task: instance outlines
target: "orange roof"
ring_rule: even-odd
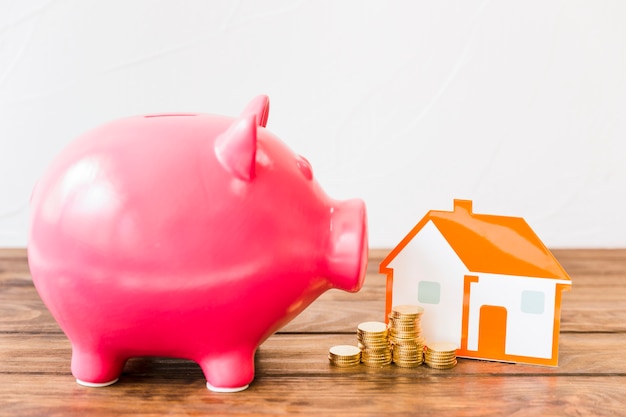
[[[380,272],[386,272],[388,265],[430,220],[448,242],[459,258],[471,272],[570,280],[570,278],[556,259],[540,240],[523,218],[494,215],[476,214],[472,213],[472,200],[454,200],[454,211],[430,211],[389,254],[380,265]]]

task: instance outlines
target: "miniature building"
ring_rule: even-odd
[[[457,356],[462,357],[553,366],[557,366],[561,299],[562,291],[571,289],[571,279],[523,218],[472,213],[472,200],[454,200],[454,211],[429,211],[380,264],[380,272],[387,275],[386,316],[393,305],[416,304],[423,307],[422,332],[426,342],[446,341],[458,343]]]

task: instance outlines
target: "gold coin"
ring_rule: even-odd
[[[369,335],[363,335],[361,334],[357,335],[357,339],[361,341],[368,342],[385,342],[389,339],[388,338],[386,333],[383,334],[375,336]]]
[[[339,366],[354,366],[359,364],[360,363],[360,359],[359,361],[340,361],[330,360],[331,364]]]
[[[399,341],[402,343],[392,343],[392,345],[393,349],[414,350],[418,350],[423,351],[423,345],[422,345],[418,343],[414,340],[407,340],[405,341]]]
[[[331,347],[329,350],[330,353],[339,357],[351,356],[360,354],[360,350],[358,347],[350,345],[338,345]]]
[[[387,366],[391,364],[391,361],[387,361],[389,362],[379,363],[368,363],[364,362],[363,364],[366,366],[371,367],[376,367],[381,368]]]
[[[390,344],[386,341],[383,343],[361,343],[363,346],[362,350],[363,349],[390,349]]]
[[[389,332],[390,335],[405,334],[417,334],[417,335],[421,334],[422,330],[421,331],[421,326],[404,326],[400,327],[396,326],[391,326],[388,332]]]
[[[348,362],[348,363],[352,362],[356,362],[360,361],[361,357],[360,355],[350,358],[344,358],[332,356],[333,355],[328,355],[329,360],[330,360],[334,362]]]
[[[398,341],[413,341],[418,338],[417,337],[415,334],[401,334],[397,335],[394,335],[390,338],[393,340]]]
[[[358,330],[362,332],[371,333],[382,333],[387,331],[387,325],[382,322],[378,322],[373,321],[369,322],[364,322],[359,324],[358,326]]]
[[[361,350],[364,352],[370,354],[379,354],[384,352],[391,351],[391,349],[387,346],[382,346],[378,347],[367,347]]]
[[[419,357],[423,357],[423,353],[421,351],[411,350],[406,350],[396,349],[392,351],[395,356],[406,356]]]
[[[393,353],[393,357],[395,358],[402,359],[413,359],[424,358],[423,356],[418,353],[412,352],[398,352],[394,351]]]
[[[422,352],[419,352],[421,351],[410,349],[412,350],[394,349],[393,352],[394,355],[411,355],[416,357],[419,356],[423,356]]]
[[[366,360],[371,359],[380,359],[387,358],[392,356],[391,352],[377,353],[369,353],[366,351],[361,354],[361,358]]]
[[[391,349],[391,345],[387,342],[383,343],[379,343],[373,344],[366,343],[362,345],[365,347],[361,350],[371,350],[369,351],[376,350],[378,351],[383,350],[389,350]]]
[[[389,333],[393,333],[414,332],[421,331],[417,325],[404,325],[406,324],[401,325],[397,325],[393,324],[395,325],[390,326]]]
[[[437,364],[447,364],[456,361],[456,358],[444,359],[434,359],[426,357],[424,357],[424,361],[428,363]]]
[[[364,355],[361,357],[361,361],[364,362],[368,362],[385,361],[393,359],[391,354],[389,355],[373,355],[375,356],[368,355]]]
[[[391,363],[392,359],[392,357],[381,357],[379,358],[362,358],[361,362],[367,364]]]
[[[439,357],[431,357],[433,356],[424,355],[424,360],[425,360],[429,362],[451,362],[455,360],[456,358],[456,356]]]
[[[389,331],[392,332],[413,332],[417,331],[419,327],[415,324],[406,324],[404,323],[399,325],[394,323],[394,324],[390,326]]]
[[[350,345],[338,345],[330,347],[328,357],[331,363],[336,366],[343,367],[354,366],[360,363],[361,351],[358,347]]]
[[[424,362],[423,358],[421,358],[418,356],[410,356],[404,357],[400,356],[400,357],[394,355],[392,358],[394,363],[395,362],[417,362],[422,363]]]
[[[390,329],[397,329],[395,330],[407,328],[408,329],[413,329],[418,328],[418,325],[422,324],[421,323],[421,321],[411,320],[413,321],[399,321],[391,319],[390,322]]]
[[[425,349],[424,354],[424,355],[428,357],[441,359],[448,358],[455,358],[456,356],[457,355],[453,352],[443,353],[434,353],[430,351],[426,350]]]
[[[420,349],[412,347],[406,347],[399,345],[393,349],[393,352],[403,353],[407,353],[423,355],[423,351]]]
[[[417,314],[423,313],[424,309],[420,306],[414,305],[397,305],[392,308],[392,314],[395,316],[399,315],[402,316],[419,315]]]
[[[330,355],[329,354],[328,358],[331,363],[331,364],[344,367],[358,365],[360,362],[360,356],[358,356],[352,359],[345,359],[334,357]]]
[[[374,336],[368,335],[357,335],[357,339],[361,341],[368,342],[384,342],[388,340],[387,334],[383,334],[383,335]]]
[[[377,332],[366,332],[358,331],[357,333],[357,337],[368,339],[375,339],[386,338],[390,331],[386,330],[385,331]]]
[[[404,368],[414,368],[422,365],[422,362],[415,362],[417,363],[409,362],[394,362],[395,365]]]
[[[429,351],[425,351],[424,354],[427,357],[435,358],[440,359],[450,358],[454,358],[456,357],[455,353],[433,353]]]
[[[366,363],[390,362],[392,360],[392,356],[390,355],[375,356],[371,357],[366,355],[361,357],[361,362]]]
[[[393,357],[394,359],[403,360],[423,360],[423,356],[422,356],[418,354],[410,353],[411,354],[395,353],[394,351]]]
[[[417,320],[418,316],[416,315],[409,316],[405,315],[400,315],[392,313],[387,316],[389,324],[409,324],[413,323]]]
[[[424,354],[433,357],[454,357],[456,356],[456,352],[452,351],[453,352],[433,352],[427,349],[424,349]]]
[[[362,359],[363,357],[367,358],[384,357],[390,356],[393,354],[389,351],[376,351],[372,352],[365,350],[361,355]]]
[[[456,359],[457,358],[438,359],[427,358],[425,355],[424,360],[429,363],[440,364],[445,364],[454,362]]]
[[[447,363],[454,362],[456,359],[456,357],[454,356],[446,358],[433,358],[429,356],[424,355],[424,359],[426,362],[437,363]]]
[[[455,359],[455,361],[448,364],[436,364],[430,363],[425,361],[425,364],[430,367],[434,369],[450,369],[456,366],[457,365],[457,361]]]
[[[389,337],[392,338],[396,337],[397,338],[405,338],[409,337],[416,338],[420,335],[421,331],[420,329],[419,333],[417,329],[399,331],[395,330],[392,329],[389,333]]]
[[[344,368],[356,366],[360,364],[360,361],[348,363],[337,362],[331,361],[331,363],[333,366],[340,367],[344,367]]]
[[[423,358],[423,356],[418,353],[412,352],[393,352],[393,357],[399,359],[412,359]]]
[[[355,363],[359,363],[360,361],[360,357],[358,357],[354,359],[349,360],[345,359],[340,359],[330,356],[328,356],[328,357],[331,362],[338,363],[348,363],[346,364]]]
[[[421,322],[411,321],[413,322],[391,322],[390,320],[390,323],[389,330],[398,331],[414,331],[419,328],[420,328]]]
[[[413,343],[409,343],[405,344],[394,344],[392,350],[397,351],[404,351],[408,352],[409,351],[414,352],[422,354],[423,350],[420,345]]]
[[[422,345],[418,344],[413,341],[409,341],[411,342],[401,343],[393,343],[392,346],[392,350],[413,351],[419,351],[421,354],[423,351]]]
[[[404,356],[419,357],[417,356],[423,357],[422,353],[418,351],[414,350],[407,351],[401,350],[394,350],[393,353],[394,356]]]
[[[456,352],[458,346],[454,343],[448,342],[434,342],[432,343],[428,343],[427,345],[427,349],[431,351],[438,352]]]
[[[420,320],[422,316],[421,314],[415,315],[401,315],[393,314],[393,313],[388,315],[389,321],[391,323],[398,324],[402,324],[406,323],[407,324],[415,323],[419,318]]]
[[[372,338],[368,337],[357,337],[357,340],[362,344],[366,346],[377,345],[388,345],[389,343],[389,338],[385,337]]]

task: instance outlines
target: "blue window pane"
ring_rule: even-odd
[[[424,281],[420,281],[418,285],[418,300],[420,303],[433,304],[439,304],[440,300],[440,285],[438,282]]]
[[[532,314],[544,314],[545,298],[545,293],[538,291],[532,291],[528,290],[522,292],[521,297],[521,308],[522,312]]]

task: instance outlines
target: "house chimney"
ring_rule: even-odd
[[[462,209],[468,212],[468,213],[472,213],[472,200],[467,200],[455,199],[454,202],[454,211],[457,211],[458,209]]]

